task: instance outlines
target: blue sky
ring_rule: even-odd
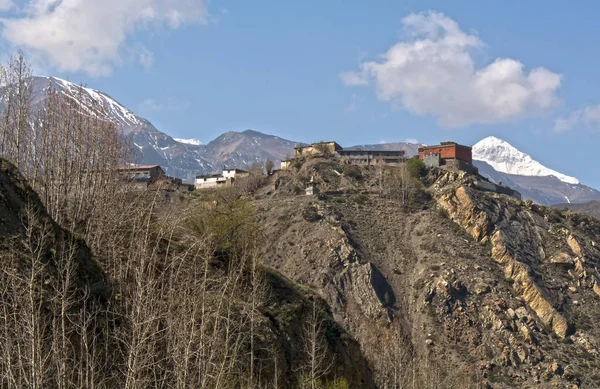
[[[330,1],[156,0],[107,0],[100,2],[81,0],[0,0],[2,12],[2,49],[6,53],[21,47],[30,57],[38,73],[62,77],[104,91],[172,136],[195,138],[207,142],[226,131],[252,129],[306,142],[333,138],[344,145],[413,139],[429,144],[449,139],[470,145],[489,135],[499,136],[553,169],[577,177],[584,183],[600,188],[600,165],[589,163],[600,142],[600,52],[597,45],[600,29],[597,19],[600,3],[582,0],[575,6],[556,1],[451,2],[447,1]]]

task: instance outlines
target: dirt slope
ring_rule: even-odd
[[[377,168],[362,168],[360,174],[343,174],[344,167],[333,160],[314,159],[277,175],[255,200],[269,244],[265,249],[267,262],[295,281],[317,289],[330,306],[336,320],[359,342],[373,369],[379,387],[417,383],[415,387],[529,387],[534,388],[595,387],[600,378],[600,334],[594,325],[600,316],[600,287],[597,283],[600,252],[596,244],[600,223],[573,213],[566,213],[474,189],[473,176],[435,170],[422,180],[430,198],[407,209],[397,201],[385,198],[379,191]],[[301,188],[312,176],[319,182],[324,193],[318,197],[301,195]]]

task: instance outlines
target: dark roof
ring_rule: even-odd
[[[132,166],[120,167],[116,169],[118,170],[147,170],[155,168],[161,168],[160,165],[137,165],[136,166]]]
[[[226,178],[219,174],[214,174],[210,175],[199,175],[195,177],[197,178],[220,178],[218,177]]]
[[[225,168],[222,170],[227,171],[232,171],[232,170],[239,173],[248,173],[248,171],[246,170],[235,168]]]
[[[470,146],[462,145],[452,141],[443,141],[445,142],[441,142],[441,144],[437,145],[433,145],[420,147],[419,146],[418,151],[423,151],[429,149],[437,148],[450,147],[460,147],[472,149],[471,148]]]
[[[400,156],[404,156],[406,151],[402,150],[376,150],[354,149],[342,149],[344,150],[339,150],[338,153],[342,155],[345,154],[376,154],[383,153],[396,154]]]

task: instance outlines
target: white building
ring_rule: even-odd
[[[196,177],[195,182],[195,188],[198,189],[213,188],[230,185],[233,183],[236,178],[240,178],[249,176],[249,172],[241,169],[224,169],[222,174],[204,175],[200,175]]]
[[[249,172],[245,170],[239,169],[224,169],[223,172],[222,176],[226,178],[246,177],[249,176]]]
[[[195,180],[195,189],[214,188],[219,186],[223,186],[227,184],[228,179],[221,175],[215,174],[217,175],[209,175],[197,176]]]

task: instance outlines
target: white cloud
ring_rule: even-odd
[[[102,75],[109,74],[113,67],[123,63],[124,52],[128,49],[128,41],[137,30],[165,27],[175,29],[186,23],[204,23],[208,16],[203,0],[28,0],[20,16],[1,20],[3,38],[16,47],[24,48],[36,57],[62,71],[83,71],[93,75]],[[147,66],[152,56],[146,53],[142,56],[138,56],[138,60]]]
[[[141,47],[138,52],[138,60],[141,65],[146,69],[150,69],[152,66],[154,62],[154,53],[144,47]]]
[[[555,132],[562,132],[570,130],[578,126],[584,126],[588,128],[600,129],[600,105],[590,106],[571,112],[569,115],[556,119],[554,129]]]
[[[9,10],[13,5],[13,1],[11,0],[0,0],[0,11],[2,11]]]
[[[538,114],[558,104],[556,92],[561,83],[561,76],[543,68],[536,68],[526,73],[518,60],[500,57],[487,66],[476,68],[472,52],[484,46],[476,35],[465,33],[455,21],[440,13],[429,12],[419,14],[412,14],[403,19],[402,23],[408,39],[396,43],[376,61],[362,62],[358,72],[344,72],[339,75],[347,86],[374,85],[379,99],[402,107],[415,114],[427,114],[437,117],[441,125],[452,127],[465,126],[474,123],[486,123],[501,122],[528,115]]]

